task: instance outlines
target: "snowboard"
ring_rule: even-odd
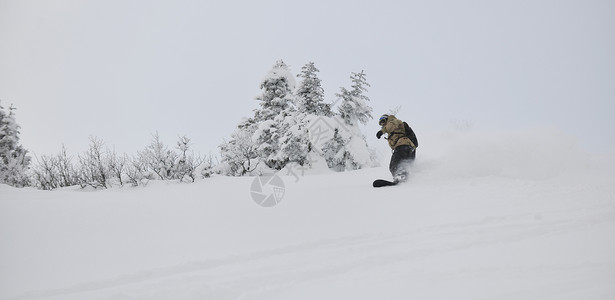
[[[373,182],[373,187],[378,188],[378,187],[393,186],[397,185],[400,182],[395,182],[382,179],[378,179]]]

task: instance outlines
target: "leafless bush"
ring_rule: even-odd
[[[72,157],[67,155],[66,147],[63,144],[61,152],[56,155],[49,155],[51,156],[44,155],[37,159],[37,163],[32,167],[32,178],[34,185],[41,189],[47,190],[51,190],[59,187],[63,187],[75,185],[79,183],[78,175],[72,163]]]
[[[73,164],[72,157],[68,155],[65,147],[56,155],[44,155],[39,158],[31,171],[32,180],[38,188],[49,190],[66,186],[78,185],[82,187],[105,188],[115,185],[123,186],[126,182],[134,186],[144,186],[151,180],[178,180],[182,182],[194,182],[198,176],[209,177],[214,173],[214,160],[211,155],[206,159],[197,155],[190,149],[191,143],[190,139],[185,136],[180,137],[176,145],[177,152],[164,146],[157,133],[152,136],[151,143],[142,151],[138,152],[136,156],[120,155],[116,153],[115,149],[103,149],[104,143],[101,139],[94,137],[89,137],[90,143],[88,150],[78,156],[77,164]]]
[[[231,140],[220,145],[224,167],[223,173],[226,175],[235,176],[243,176],[255,170],[258,166],[260,162],[258,154],[258,145],[252,138],[253,130],[238,130],[231,135]]]
[[[124,185],[123,177],[126,172],[128,161],[126,154],[119,156],[116,154],[115,149],[111,150],[107,150],[107,155],[105,161],[106,167],[110,175],[120,186]]]
[[[147,163],[140,158],[140,156],[136,156],[128,160],[125,169],[125,173],[127,177],[129,182],[134,186],[146,185],[150,180],[155,177],[149,172],[147,167]]]
[[[180,151],[178,159],[176,161],[174,168],[174,178],[181,180],[179,181],[189,180],[190,182],[194,182],[197,176],[196,171],[199,166],[203,163],[203,159],[199,156],[194,155],[193,151],[188,151],[191,145],[190,140],[187,136],[182,136],[177,143],[176,148]]]
[[[158,179],[163,180],[173,179],[173,171],[174,163],[178,156],[176,153],[168,149],[160,140],[158,133],[152,135],[152,142],[142,151],[138,152],[138,158],[140,163],[144,163],[148,170],[152,171],[156,175]]]
[[[200,173],[203,178],[210,178],[213,174],[217,173],[221,173],[215,168],[218,164],[217,160],[213,157],[214,156],[210,154],[204,159],[203,163],[200,168]]]
[[[79,156],[79,165],[78,169],[79,177],[79,183],[82,188],[88,186],[96,188],[107,188],[108,186],[109,171],[105,164],[103,156],[102,148],[104,144],[103,141],[95,137],[90,137],[90,144],[89,148],[86,152]]]
[[[51,190],[59,187],[59,175],[57,171],[57,161],[54,156],[50,156],[42,155],[40,158],[36,157],[37,163],[32,167],[33,176],[33,180],[38,188],[46,190]]]

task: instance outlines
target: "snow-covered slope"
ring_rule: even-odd
[[[118,188],[95,192],[67,189],[49,192],[0,186],[0,299],[615,299],[615,176],[613,156],[588,155],[578,148],[573,138],[549,129],[506,133],[453,133],[421,136],[421,145],[410,181],[406,185],[380,189],[371,188],[372,179],[389,177],[386,167],[341,173],[322,172],[316,175],[281,173],[285,195],[279,205],[267,208],[255,204],[250,193],[254,178],[215,177],[192,184],[152,182],[145,188]]]

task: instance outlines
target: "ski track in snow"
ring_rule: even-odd
[[[130,299],[134,297],[152,299],[190,299],[194,297],[209,299],[249,299],[275,293],[286,288],[348,275],[361,277],[367,279],[374,270],[386,270],[390,266],[407,263],[466,249],[502,245],[585,230],[591,227],[607,223],[615,224],[615,210],[611,207],[588,208],[491,217],[469,222],[453,223],[421,228],[405,232],[386,234],[369,234],[328,239],[270,250],[155,269],[122,276],[109,280],[81,283],[70,287],[32,292],[6,300],[50,298],[48,299]],[[421,275],[453,278],[475,274],[537,273],[549,276],[571,270],[582,270],[591,274],[601,269],[615,277],[615,258],[610,264],[588,263],[571,263],[567,265],[542,265],[525,268],[521,267],[496,268],[492,267],[461,270],[457,273],[420,271],[415,276]],[[573,284],[557,286],[563,292],[577,288]],[[580,211],[584,218],[567,218],[572,214],[577,216]],[[513,294],[507,295],[512,299],[522,295]],[[590,276],[587,281],[596,280]],[[187,290],[190,294],[182,294]]]

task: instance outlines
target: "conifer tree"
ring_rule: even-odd
[[[369,86],[366,80],[364,70],[359,73],[354,73],[354,71],[350,77],[353,83],[351,91],[343,87],[342,86],[341,92],[335,95],[342,99],[342,102],[338,109],[340,115],[347,125],[354,126],[358,126],[357,121],[366,124],[371,118],[372,108],[368,105],[369,97],[365,95]]]
[[[365,78],[365,73],[352,73],[351,79],[353,83],[351,90],[342,89],[338,95],[343,101],[339,108],[339,114],[334,114],[331,110],[331,104],[324,103],[324,91],[317,75],[319,71],[312,62],[306,64],[298,76],[302,79],[295,90],[295,79],[286,64],[280,60],[274,66],[261,83],[262,96],[257,97],[260,107],[254,111],[254,116],[241,122],[230,140],[220,145],[223,172],[230,175],[244,175],[251,172],[261,162],[267,167],[274,170],[281,170],[290,163],[296,163],[302,166],[309,165],[312,160],[308,158],[311,152],[326,155],[325,159],[330,167],[339,171],[362,168],[372,165],[366,142],[358,126],[359,121],[365,124],[371,117],[371,108],[366,102],[370,100],[365,94],[369,85]],[[320,145],[321,135],[317,130],[322,130],[323,124],[330,129],[335,128],[336,132],[332,139],[325,144],[325,150]]]
[[[359,166],[354,160],[352,154],[348,149],[349,140],[345,139],[340,132],[338,128],[334,129],[334,134],[332,138],[324,144],[322,149],[325,160],[330,168],[336,171],[340,171],[353,170],[358,168]]]
[[[324,102],[324,90],[321,85],[321,81],[317,75],[319,71],[315,66],[313,62],[310,62],[302,67],[302,72],[296,76],[303,78],[303,79],[299,84],[296,93],[298,111],[303,114],[322,116],[332,116],[331,106],[332,105]]]
[[[295,88],[295,80],[288,67],[282,60],[278,60],[272,69],[261,83],[260,87],[263,92],[261,96],[257,97],[260,102],[261,109],[255,111],[255,118],[256,123],[268,120],[272,120],[282,112],[291,108],[293,101],[293,91]]]
[[[261,101],[261,108],[255,111],[255,115],[254,119],[256,128],[253,138],[258,145],[257,149],[260,157],[265,164],[270,168],[278,170],[283,168],[287,164],[289,160],[281,151],[280,141],[290,127],[287,119],[293,115],[296,111],[293,105],[294,99],[295,79],[288,67],[282,60],[279,60],[265,78],[261,84],[261,88],[264,93],[256,99]]]
[[[0,104],[0,183],[3,183],[18,187],[29,186],[29,179],[27,173],[31,159],[27,154],[28,151],[23,148],[19,143],[19,133],[20,126],[16,123],[14,112],[15,108],[11,106],[8,113],[5,112],[3,107]]]
[[[296,112],[285,118],[282,124],[281,136],[279,141],[280,147],[278,156],[279,160],[287,163],[294,162],[302,166],[309,164],[308,156],[312,149],[312,145],[308,128],[309,121],[305,118],[301,117],[303,114]]]

